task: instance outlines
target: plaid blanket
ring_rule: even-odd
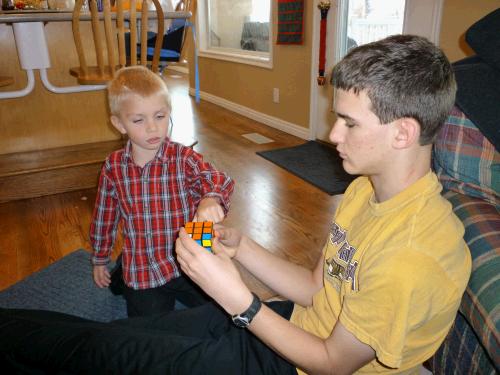
[[[498,276],[500,268],[500,215],[495,206],[482,199],[469,197],[453,191],[448,191],[443,195],[454,205],[454,211],[466,227],[464,237],[470,249],[473,262],[471,278],[464,294],[456,321],[444,343],[431,361],[433,374],[497,374],[500,370],[500,292],[500,280]]]
[[[434,144],[433,153],[433,166],[445,190],[444,196],[452,203],[455,212],[465,226],[464,238],[470,249],[473,263],[471,277],[463,297],[455,323],[443,345],[430,362],[434,374],[495,374],[500,372],[500,280],[499,275],[500,263],[500,155],[495,148],[476,126],[459,108],[455,107],[448,117]]]

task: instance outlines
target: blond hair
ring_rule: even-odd
[[[108,102],[111,114],[117,116],[120,112],[122,102],[131,95],[137,95],[145,98],[156,95],[162,95],[169,110],[171,110],[171,98],[166,84],[160,76],[143,66],[132,66],[119,69],[114,77],[109,83],[107,88],[108,96]]]

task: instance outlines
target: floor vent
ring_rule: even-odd
[[[247,134],[243,134],[242,136],[247,139],[253,142],[258,144],[262,144],[274,142],[274,140],[264,136],[258,133],[249,133]]]

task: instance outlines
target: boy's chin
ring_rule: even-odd
[[[351,175],[356,175],[360,174],[358,170],[347,161],[343,159],[342,166],[345,172]]]

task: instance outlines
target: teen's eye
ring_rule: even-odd
[[[144,121],[141,119],[136,119],[132,121],[134,124],[140,124]]]
[[[355,123],[346,121],[345,126],[348,128],[352,128],[356,125]]]

